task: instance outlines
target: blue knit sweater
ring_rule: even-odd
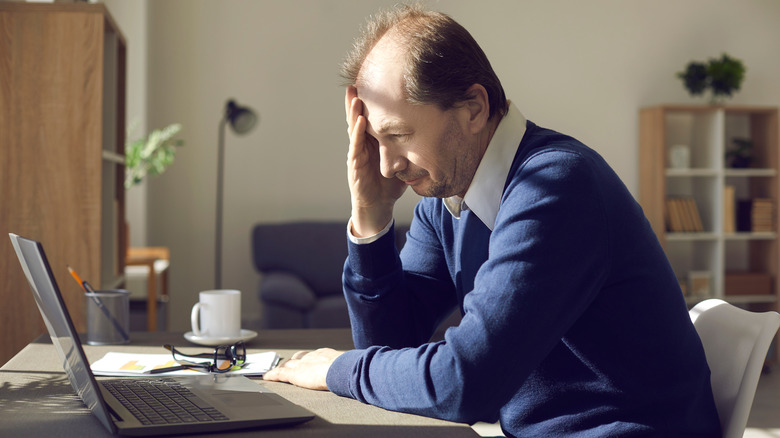
[[[677,280],[643,212],[613,170],[598,154],[574,139],[528,123],[506,183],[493,232],[468,210],[456,220],[437,198],[422,198],[399,258],[391,232],[369,245],[350,244],[344,272],[344,291],[349,307],[355,348],[336,359],[327,376],[328,387],[334,393],[392,410],[468,423],[499,420],[507,436],[720,436],[720,427],[710,388],[710,375],[701,344],[689,318]],[[460,324],[447,330],[443,342],[427,342],[437,326],[456,307],[464,315]]]

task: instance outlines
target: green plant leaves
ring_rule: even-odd
[[[696,62],[690,62],[685,70],[677,74],[678,77],[683,80],[685,86],[691,95],[699,95],[703,93],[708,86],[707,67],[704,63]]]
[[[173,137],[181,131],[181,125],[175,123],[159,130],[153,130],[147,137],[128,142],[125,146],[125,164],[126,168],[125,187],[127,189],[140,182],[147,176],[155,176],[162,173],[174,162],[176,147],[184,145],[184,141]]]
[[[709,88],[712,92],[713,102],[722,97],[730,97],[734,92],[738,91],[744,78],[746,69],[741,61],[724,53],[720,58],[712,58],[706,63],[694,61],[690,62],[683,71],[677,73],[677,77],[681,79],[685,87],[692,96],[703,94]]]
[[[724,53],[720,59],[711,59],[707,68],[707,73],[710,79],[710,85],[715,95],[720,95],[731,96],[732,93],[739,90],[745,73],[745,69],[741,61],[730,57]]]

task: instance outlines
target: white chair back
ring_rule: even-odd
[[[724,436],[728,438],[743,436],[760,375],[769,347],[780,324],[780,314],[773,312],[756,313],[744,310],[718,299],[710,299],[699,303],[690,310],[690,316],[703,344],[707,361],[711,371],[711,385]]]

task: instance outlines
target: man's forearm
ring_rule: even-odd
[[[369,237],[377,234],[383,230],[392,220],[393,216],[393,203],[388,206],[382,207],[367,208],[353,207],[352,212],[352,217],[351,221],[352,227],[351,231],[353,236],[360,238],[363,237]]]

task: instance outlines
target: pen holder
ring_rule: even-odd
[[[101,290],[86,294],[87,304],[87,343],[92,345],[124,344],[129,343],[129,291],[121,289]]]

